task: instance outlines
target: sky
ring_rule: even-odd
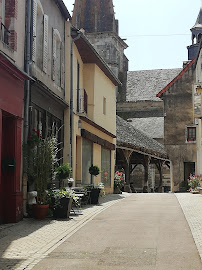
[[[170,68],[181,68],[183,61],[188,60],[187,46],[191,45],[191,34],[190,30],[195,24],[202,2],[201,0],[136,0],[113,0],[115,14],[115,18],[119,20],[119,34],[121,38],[127,38],[126,42],[129,47],[124,51],[129,61],[129,70],[169,69]],[[74,0],[63,0],[67,7],[67,8],[72,16]]]

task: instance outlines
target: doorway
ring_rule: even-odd
[[[0,219],[0,223],[5,223],[12,222],[15,218],[15,202],[13,198],[13,194],[15,193],[16,173],[15,175],[16,168],[15,149],[16,145],[15,144],[16,123],[16,119],[11,115],[7,113],[2,113],[2,123],[1,146],[1,177],[0,181],[1,185],[1,200],[0,202],[1,206]]]
[[[188,182],[189,181],[187,181],[190,175],[191,174],[195,174],[195,162],[184,162],[184,180],[185,188],[188,189],[189,189]]]

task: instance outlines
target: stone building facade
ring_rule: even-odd
[[[85,35],[89,40],[98,52],[103,58],[120,81],[123,85],[118,87],[117,100],[120,101],[126,101],[126,88],[127,78],[128,64],[128,60],[123,51],[128,47],[124,40],[120,38],[118,31],[118,22],[115,18],[114,8],[112,0],[100,0],[96,1],[92,0],[85,1],[75,0],[74,9],[73,11],[72,22],[75,27],[79,29],[83,29],[85,31]]]
[[[182,188],[187,189],[187,180],[190,173],[195,173],[195,167],[197,159],[196,150],[196,127],[194,117],[193,95],[192,95],[194,80],[195,82],[195,72],[194,59],[188,63],[175,79],[163,89],[159,92],[157,96],[163,99],[164,103],[164,111],[165,115],[164,120],[164,145],[170,159],[172,163],[172,191],[180,190]]]
[[[30,75],[36,80],[31,84],[29,85],[30,91],[25,92],[31,96],[27,100],[29,110],[28,135],[31,133],[32,129],[38,130],[43,138],[52,134],[56,135],[61,149],[58,155],[62,162],[64,142],[64,132],[63,128],[64,122],[64,111],[68,109],[68,104],[65,100],[65,26],[67,20],[71,19],[70,15],[64,4],[61,0],[56,1],[52,0],[48,1],[44,0],[33,0],[33,7],[31,10],[31,15],[32,21],[30,29],[31,51],[31,56]],[[28,181],[28,191],[32,191],[34,188],[34,184]]]

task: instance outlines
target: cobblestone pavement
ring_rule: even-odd
[[[198,194],[184,193],[175,193],[176,196],[180,204],[190,228],[195,242],[197,248],[202,262],[202,195]]]
[[[26,270],[30,269],[48,254],[62,243],[90,220],[107,208],[124,198],[130,196],[130,194],[124,193],[120,195],[116,194],[105,195],[107,196],[103,199],[102,197],[99,205],[89,206],[82,208],[77,215],[71,215],[69,220],[57,220],[47,219],[40,221],[28,218],[16,224],[0,225],[0,269],[3,270],[12,269],[21,270],[26,269]]]

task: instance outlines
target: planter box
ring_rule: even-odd
[[[53,211],[53,217],[56,218],[65,218],[69,217],[68,213],[68,209],[70,200],[70,198],[64,198],[60,199],[60,208],[59,206],[55,209]]]
[[[91,203],[92,204],[98,204],[100,192],[100,189],[96,188],[93,188],[91,191],[90,195]]]

